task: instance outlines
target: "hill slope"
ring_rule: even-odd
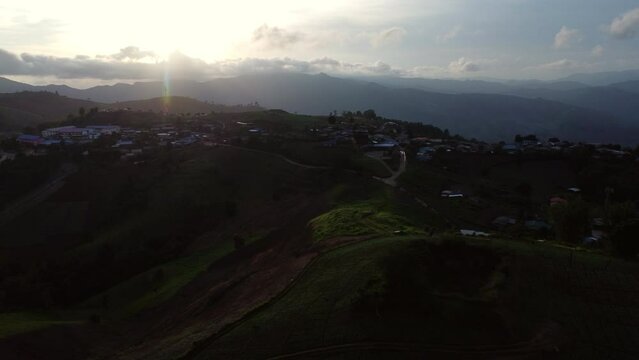
[[[87,109],[100,106],[101,104],[85,100],[74,99],[48,92],[21,92],[17,93],[0,94],[0,129],[21,129],[26,126],[32,126],[43,122],[63,120],[69,114],[76,114],[81,107]]]
[[[158,97],[145,100],[130,101],[111,104],[111,107],[120,108],[128,108],[132,110],[158,112],[181,113],[205,113],[214,112],[231,113],[263,110],[261,107],[252,105],[239,105],[231,106],[207,103],[191,98],[179,96],[173,96],[168,98]]]

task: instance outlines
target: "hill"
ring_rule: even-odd
[[[615,88],[619,89],[637,94],[639,94],[639,80],[635,80],[631,81],[627,81],[619,83],[612,84],[609,86]]]
[[[21,129],[27,126],[32,126],[40,123],[64,120],[68,114],[76,114],[79,108],[83,108],[87,110],[94,107],[100,107],[101,104],[85,100],[80,100],[67,97],[48,92],[38,91],[40,92],[24,92],[0,94],[0,129],[10,130]]]
[[[26,91],[22,92],[0,94],[0,130],[20,130],[27,126],[36,126],[43,123],[53,123],[65,120],[68,114],[77,114],[79,109],[83,108],[87,111],[92,108],[116,110],[126,108],[136,111],[144,112],[148,114],[125,112],[92,114],[91,121],[102,124],[115,123],[125,124],[138,118],[156,118],[157,114],[166,112],[170,114],[221,113],[239,113],[264,110],[257,105],[237,105],[231,106],[207,103],[193,99],[184,97],[155,98],[146,100],[124,102],[112,104],[97,103],[87,100],[80,100],[45,91]]]
[[[146,100],[119,102],[110,105],[111,108],[126,108],[138,111],[165,112],[175,114],[220,112],[221,113],[232,113],[264,110],[256,105],[239,105],[231,106],[216,104],[212,104],[191,98],[179,96],[173,96],[171,97],[158,97]]]
[[[11,80],[6,78],[0,77],[0,93],[11,93],[25,91],[33,91],[36,87],[31,85]]]
[[[594,86],[605,86],[616,83],[633,80],[639,80],[639,69],[632,69],[630,70],[589,73],[579,73],[571,75],[559,80],[564,81],[575,81]]]

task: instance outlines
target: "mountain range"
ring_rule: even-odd
[[[363,78],[342,78],[321,74],[313,75],[294,73],[251,74],[230,78],[221,78],[203,82],[184,80],[173,81],[169,88],[170,94],[191,98],[211,104],[235,104],[258,103],[264,107],[315,115],[327,114],[332,111],[375,109],[379,115],[389,118],[428,123],[467,137],[490,141],[511,140],[515,134],[533,133],[543,137],[554,136],[573,141],[612,142],[633,145],[639,143],[639,70],[620,73],[579,74],[555,81],[511,81],[420,79],[389,77]],[[39,91],[55,92],[68,97],[106,103],[144,100],[159,97],[167,90],[163,82],[141,82],[77,89],[63,85],[34,86],[0,78],[0,92]],[[612,82],[623,78],[627,81]]]

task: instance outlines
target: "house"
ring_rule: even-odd
[[[507,153],[513,155],[511,154],[515,154],[520,151],[520,146],[517,144],[506,144],[502,146],[502,150]]]
[[[112,146],[113,148],[126,147],[131,146],[134,144],[133,140],[123,139],[119,140],[118,139],[117,143]]]
[[[42,131],[42,136],[46,138],[55,137],[60,137],[66,140],[91,140],[95,139],[101,135],[99,131],[95,129],[85,128],[78,128],[74,126],[66,126],[60,127],[47,129]]]
[[[44,139],[41,144],[42,145],[47,146],[60,145],[62,141],[61,140],[53,139]]]
[[[23,144],[31,145],[36,146],[42,143],[44,139],[42,137],[34,135],[22,134],[16,138],[16,141]]]
[[[120,126],[112,125],[94,125],[90,126],[87,126],[88,129],[93,129],[97,131],[102,135],[111,135],[116,134],[121,132],[121,130]]]
[[[54,137],[60,135],[60,132],[66,130],[75,128],[75,126],[64,126],[62,127],[58,127],[46,129],[41,132],[42,136],[46,138]]]
[[[553,206],[567,203],[567,200],[563,198],[559,197],[553,197],[549,199],[550,206]]]
[[[549,231],[552,227],[547,223],[541,220],[526,220],[524,224],[527,229],[534,231]]]
[[[480,236],[485,237],[490,236],[490,234],[485,232],[475,230],[461,229],[460,231],[461,235],[466,236]]]
[[[442,190],[440,194],[441,197],[454,198],[461,198],[465,196],[461,193],[461,192],[449,190]]]
[[[495,218],[492,223],[494,226],[503,227],[516,224],[517,222],[518,221],[514,218],[509,216],[500,216],[496,218]]]
[[[1,163],[6,160],[14,160],[16,156],[16,154],[14,153],[9,153],[1,151],[0,152],[0,163]]]

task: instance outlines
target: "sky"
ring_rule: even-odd
[[[573,73],[626,70],[639,68],[639,2],[632,0],[325,0],[318,1],[286,0],[253,1],[183,0],[179,1],[111,0],[107,2],[87,0],[22,0],[0,2],[0,76],[36,84],[62,83],[80,87],[112,83],[162,79],[168,72],[172,77],[200,80],[259,72],[285,71],[311,73],[323,72],[338,76],[392,76],[437,78],[556,79]]]

